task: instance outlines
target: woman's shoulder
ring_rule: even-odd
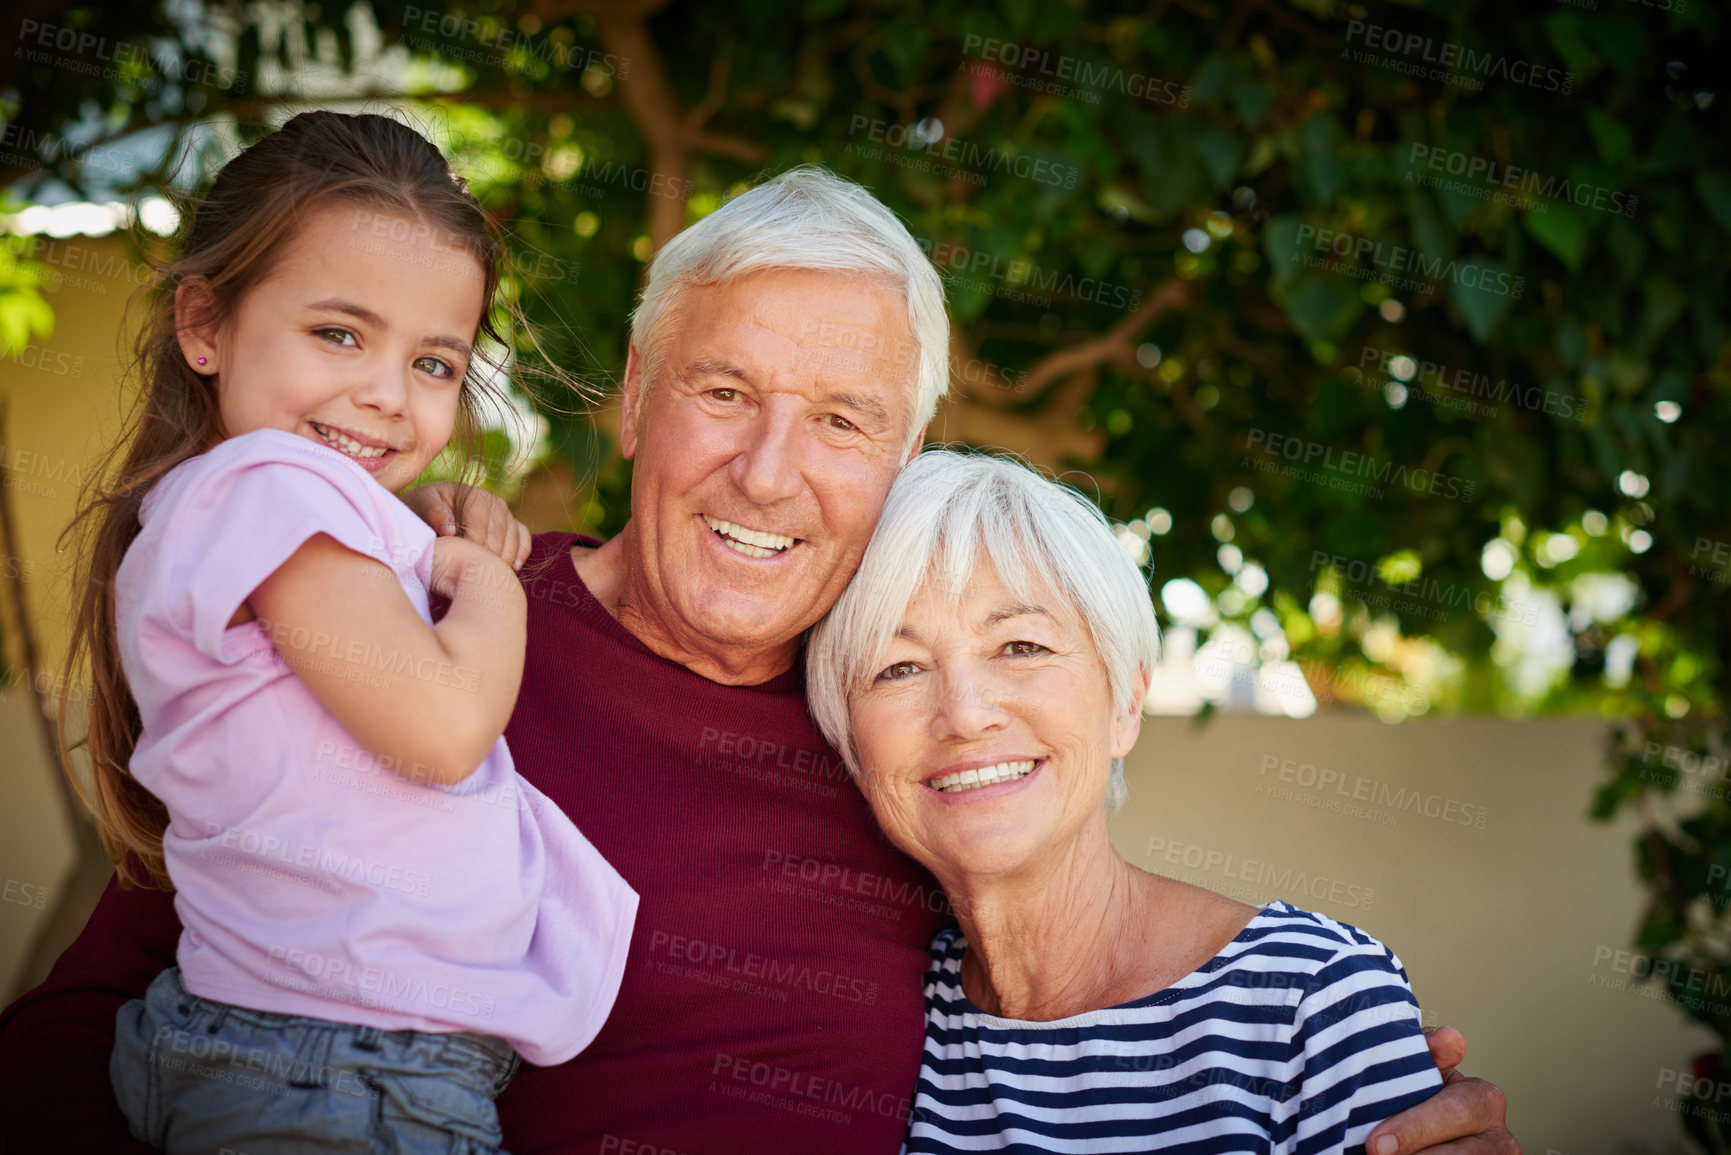
[[[1216,958],[1216,973],[1249,972],[1271,977],[1277,974],[1287,980],[1280,985],[1314,990],[1341,981],[1361,982],[1370,975],[1396,976],[1403,985],[1407,978],[1399,960],[1385,944],[1355,926],[1280,900],[1264,904],[1229,948]]]

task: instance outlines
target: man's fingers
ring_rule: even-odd
[[[1423,1155],[1521,1155],[1521,1146],[1505,1128],[1445,1143],[1426,1149]],[[1367,1147],[1366,1151],[1374,1155],[1374,1149]]]
[[[1465,1037],[1457,1029],[1445,1026],[1425,1031],[1431,1055],[1438,1067],[1445,1075],[1463,1062],[1466,1054],[1467,1046]]]
[[[1495,1145],[1485,1148],[1458,1148],[1458,1155],[1518,1152],[1519,1148],[1505,1128],[1506,1098],[1499,1088],[1483,1080],[1454,1074],[1447,1079],[1444,1088],[1430,1099],[1379,1124],[1367,1138],[1366,1155],[1404,1155],[1450,1141],[1476,1137],[1490,1140]],[[1394,1146],[1386,1145],[1389,1138],[1397,1140]]]

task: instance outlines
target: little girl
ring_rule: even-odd
[[[124,880],[172,884],[183,929],[174,966],[120,1011],[110,1073],[134,1135],[169,1152],[487,1152],[502,1142],[494,1102],[519,1065],[564,1063],[594,1039],[617,995],[638,898],[558,808],[516,774],[501,733],[513,708],[524,661],[526,601],[511,566],[474,542],[436,536],[396,497],[446,444],[484,379],[477,340],[501,341],[491,318],[501,249],[482,209],[426,139],[388,117],[301,114],[230,161],[197,211],[139,343],[140,402],[130,436],[113,452],[118,483],[98,499],[76,638],[97,686],[88,739],[100,829]],[[428,594],[449,598],[450,610],[434,625]]]

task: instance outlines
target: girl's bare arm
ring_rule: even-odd
[[[436,626],[423,622],[388,567],[321,534],[309,539],[247,599],[278,651],[317,698],[365,748],[407,779],[450,785],[476,770],[501,734],[512,711],[521,681],[525,640],[526,599],[514,571],[494,553],[468,540],[441,537],[434,544],[433,592],[451,598],[451,608]]]

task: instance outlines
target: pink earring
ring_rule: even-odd
[[[203,355],[196,358],[197,364],[202,366],[206,363],[206,359]]]

